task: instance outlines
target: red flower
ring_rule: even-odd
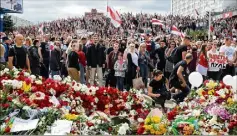
[[[12,97],[8,96],[7,99],[7,100],[11,102],[12,101]]]
[[[139,135],[142,135],[144,133],[145,129],[143,126],[141,127],[139,127],[137,131],[138,136]]]
[[[25,81],[28,86],[31,82],[31,79],[29,78],[25,78]]]
[[[8,108],[10,105],[7,103],[3,104],[2,105],[3,108]]]
[[[94,124],[90,122],[86,122],[87,126],[89,127],[94,126]]]
[[[109,127],[108,130],[110,133],[112,131],[112,127]]]
[[[7,133],[9,133],[11,129],[8,125],[7,127],[6,127],[4,132]]]

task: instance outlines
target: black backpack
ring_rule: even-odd
[[[177,47],[175,48],[174,49],[171,53],[170,56],[166,57],[168,58],[166,59],[172,63],[178,63],[179,61],[177,55]]]

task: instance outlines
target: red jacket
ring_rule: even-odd
[[[204,67],[208,68],[208,63],[207,59],[203,53],[201,53],[199,57],[199,61],[198,64],[202,65]]]
[[[86,64],[86,57],[83,51],[78,51],[79,59],[79,63],[81,63],[85,68]]]

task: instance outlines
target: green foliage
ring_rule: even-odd
[[[11,16],[7,15],[4,15],[3,22],[3,31],[6,33],[12,32],[14,29],[14,27],[15,23],[14,25],[12,18],[11,20]]]
[[[194,40],[205,40],[208,35],[208,34],[207,30],[199,30],[195,31],[191,30],[187,32],[187,35],[191,36]]]

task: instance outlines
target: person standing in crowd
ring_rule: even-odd
[[[122,40],[120,44],[119,52],[125,53],[124,52],[126,48],[126,41],[124,40]]]
[[[35,75],[40,75],[40,58],[38,53],[38,49],[40,46],[40,41],[36,39],[35,41],[34,39],[33,46],[31,46],[28,48],[29,56],[30,63],[31,73]]]
[[[165,92],[169,90],[169,85],[168,81],[164,76],[162,71],[158,70],[155,69],[153,72],[153,78],[149,84],[148,89],[148,96],[152,97],[155,102],[156,103],[161,105],[163,111],[165,112],[165,102],[167,98],[165,94]]]
[[[17,68],[26,69],[30,72],[31,72],[30,67],[30,61],[29,61],[27,49],[23,46],[24,37],[20,34],[17,34],[15,38],[15,45],[11,48],[10,48],[9,52],[8,63],[9,69],[13,69],[13,65],[14,66]]]
[[[116,83],[117,81],[116,86],[120,91],[122,91],[124,90],[124,83],[125,73],[127,69],[127,64],[125,60],[123,58],[123,54],[122,52],[118,52],[118,59],[115,63],[114,65],[115,75],[116,79],[117,77]]]
[[[50,35],[45,35],[44,40],[41,44],[41,45],[39,49],[42,55],[42,58],[39,59],[41,59],[43,63],[41,67],[41,74],[44,78],[48,78],[49,76],[49,62],[50,52],[49,41]]]
[[[132,43],[129,43],[129,47],[127,55],[126,59],[127,58],[128,67],[127,68],[127,90],[131,90],[129,89],[133,87],[133,79],[135,79],[135,78],[138,73],[140,69],[138,63],[138,55],[135,50],[135,46],[134,42],[130,42]]]
[[[56,41],[54,44],[54,48],[51,52],[50,59],[50,68],[51,76],[53,79],[54,75],[60,75],[61,63],[60,65],[61,53],[61,43],[60,41]]]
[[[27,50],[33,45],[32,40],[30,37],[27,37],[25,41],[25,47]]]
[[[4,56],[6,63],[8,60],[9,49],[11,46],[11,40],[7,37],[3,37],[2,39],[4,47],[5,47],[5,51]]]
[[[4,56],[5,51],[5,47],[1,44],[0,45],[0,66],[2,65],[6,65],[6,62]],[[0,70],[2,70],[1,67],[0,68]]]
[[[193,57],[193,60],[189,63],[188,68],[189,69],[189,73],[191,73],[197,70],[196,69],[198,58],[198,53],[199,55],[200,51],[198,51],[198,46],[196,45],[192,45],[191,49],[192,48],[191,50],[193,51],[191,53]]]
[[[168,60],[166,60],[165,69],[165,77],[168,79],[170,75],[173,70],[174,64]],[[166,59],[169,55],[170,57],[170,55],[174,49],[175,47],[176,49],[176,43],[173,41],[172,41],[169,46],[167,49],[166,47],[165,54]]]
[[[191,38],[189,36],[185,36],[182,42],[182,45],[177,47],[175,54],[176,58],[174,62],[174,66],[175,65],[179,62],[183,60],[184,60],[188,50],[187,47],[188,46],[190,45]]]
[[[82,50],[84,53],[85,55],[87,53],[87,49],[86,45],[87,41],[86,37],[82,37],[81,40],[81,44],[83,45]]]
[[[72,40],[70,44],[71,47],[70,52],[68,55],[68,73],[71,78],[77,82],[80,82],[79,74],[81,73],[79,73],[80,69],[79,64],[78,62],[79,58],[77,53],[79,48],[78,41],[76,40]]]
[[[91,42],[91,46],[88,48],[87,55],[87,64],[89,68],[90,72],[90,85],[94,85],[95,81],[95,75],[97,71],[97,73],[99,82],[99,86],[103,86],[103,82],[102,67],[105,67],[105,63],[104,50],[101,46],[102,45],[98,44],[98,36],[96,35],[94,35],[93,40],[94,40],[92,44]]]
[[[85,75],[86,60],[86,57],[84,51],[83,53],[83,49],[84,45],[83,42],[79,44],[79,49],[78,53],[79,59],[80,75],[80,83],[85,84],[86,84]]]
[[[221,79],[227,75],[231,75],[234,76],[235,70],[235,68],[233,64],[234,58],[235,49],[231,46],[231,38],[227,37],[225,37],[225,45],[221,46],[220,50],[220,54],[223,55],[227,56],[228,60],[228,64],[226,65],[226,69],[223,69],[222,72]]]
[[[118,58],[118,54],[119,44],[115,42],[113,46],[113,51],[111,52],[110,53],[108,57],[109,61],[108,59],[108,68],[109,72],[107,77],[106,80],[106,85],[105,85],[106,87],[110,86],[112,87],[116,87],[116,79],[115,74],[114,65]]]
[[[169,80],[170,88],[174,88],[173,87],[182,91],[175,95],[174,94],[173,98],[177,103],[182,102],[183,102],[184,98],[189,94],[190,90],[190,89],[187,82],[188,81],[187,76],[187,70],[188,64],[192,61],[193,57],[192,54],[188,53],[187,53],[184,60],[181,61],[175,65],[174,69],[171,74]]]
[[[216,67],[212,67],[211,64],[212,63],[209,63],[208,70],[208,77],[209,79],[213,79],[213,80],[217,81],[219,80],[220,72],[219,73],[220,69],[221,68]],[[217,42],[213,42],[212,47],[212,49],[211,50],[207,52],[207,56],[210,60],[211,56],[215,55],[219,55],[219,51],[217,49]]]
[[[160,43],[160,47],[153,52],[155,53],[151,56],[155,56],[153,58],[156,60],[157,64],[156,68],[162,71],[163,72],[164,72],[165,66],[166,61],[165,56],[166,44],[165,46],[166,42],[163,40],[161,40]]]
[[[200,73],[203,77],[204,81],[205,80],[207,76],[208,64],[208,60],[207,56],[208,46],[205,44],[203,44],[201,48],[201,51],[199,57],[198,63],[196,69],[196,71]]]
[[[149,73],[148,62],[150,61],[150,57],[148,52],[146,50],[146,44],[144,43],[142,43],[139,47],[138,63],[138,64],[140,68],[140,74],[145,85],[145,87],[147,87],[148,79],[148,71]]]

